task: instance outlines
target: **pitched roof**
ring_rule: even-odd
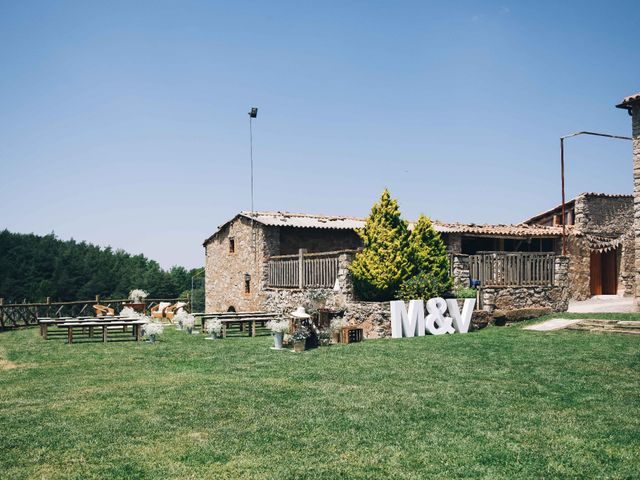
[[[625,97],[621,103],[615,106],[618,108],[629,108],[630,105],[639,101],[640,101],[640,92],[637,93],[626,97]]]
[[[362,218],[343,216],[333,216],[310,214],[283,212],[255,212],[253,213],[244,211],[239,214],[245,217],[265,225],[274,226],[309,228],[342,229],[351,229],[362,228],[366,220]]]
[[[531,236],[540,237],[552,237],[562,235],[562,227],[557,227],[519,224],[515,225],[503,224],[472,224],[450,223],[443,223],[435,221],[433,223],[435,230],[441,233],[456,233],[482,235],[491,235],[509,237],[527,237]]]
[[[338,230],[354,230],[365,226],[366,218],[343,216],[332,216],[312,214],[281,212],[249,212],[243,211],[230,220],[221,225],[216,233],[204,241],[205,246],[225,225],[240,217],[252,219],[256,222],[266,226],[304,228],[316,228]],[[511,237],[527,237],[531,236],[544,237],[560,236],[563,230],[559,227],[535,226],[522,224],[516,225],[497,224],[499,225],[478,224],[446,223],[434,220],[432,222],[435,230],[441,233],[455,233],[481,235],[489,235]],[[413,228],[413,223],[410,223],[409,228]]]
[[[578,198],[585,197],[613,198],[633,198],[633,195],[629,194],[612,194],[602,193],[588,192],[584,192],[569,200],[565,200],[565,206],[571,206]],[[555,207],[551,208],[526,219],[521,223],[528,224],[540,218],[548,215],[561,208],[562,204],[557,204]]]

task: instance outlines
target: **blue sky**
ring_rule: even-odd
[[[177,263],[191,268],[203,264],[202,241],[239,210],[249,209],[248,108],[258,105],[260,114],[254,124],[255,193],[256,209],[364,216],[385,187],[390,188],[408,219],[422,212],[439,220],[484,223],[516,222],[560,202],[558,136],[580,129],[629,135],[631,118],[613,106],[624,96],[640,91],[637,28],[640,12],[636,2],[343,2],[185,2],[20,2],[0,0],[0,228],[78,239],[144,254],[167,267]],[[581,137],[567,143],[567,195],[585,191],[632,193],[631,147],[627,142]]]

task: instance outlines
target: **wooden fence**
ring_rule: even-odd
[[[339,273],[339,258],[341,254],[354,252],[349,250],[318,253],[307,253],[301,249],[297,255],[286,255],[270,257],[267,267],[267,286],[273,288],[330,288],[334,286]]]
[[[554,284],[555,266],[555,253],[503,252],[479,252],[475,255],[470,255],[470,278],[481,281],[481,287],[496,286],[504,287],[511,286],[550,286]]]
[[[51,302],[49,298],[47,302],[37,303],[30,303],[6,304],[0,297],[0,329],[12,328],[16,327],[33,325],[37,325],[37,319],[43,317],[66,317],[89,316],[95,315],[93,306],[98,304],[114,308],[117,312],[121,310],[124,305],[132,303],[129,299],[101,299],[99,295],[94,300],[90,300],[59,302]],[[145,304],[146,311],[161,302],[165,302],[174,303],[178,301],[185,301],[189,304],[189,300],[173,298],[167,299],[146,299]],[[188,305],[186,309],[190,310]]]

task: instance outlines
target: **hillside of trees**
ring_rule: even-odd
[[[202,269],[189,270],[175,265],[169,271],[161,269],[158,263],[141,255],[132,255],[120,250],[113,250],[109,247],[103,248],[84,242],[59,240],[54,234],[44,236],[14,233],[5,230],[0,232],[0,295],[7,303],[27,301],[44,301],[48,296],[54,301],[87,300],[99,294],[104,298],[127,298],[129,290],[140,288],[150,292],[150,298],[174,298],[185,295],[191,288],[191,277],[197,274],[199,288],[194,297],[202,296]]]

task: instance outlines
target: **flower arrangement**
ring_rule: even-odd
[[[153,322],[146,316],[147,323],[142,326],[142,331],[144,336],[149,338],[152,343],[155,342],[155,337],[163,333],[164,327],[160,322]]]
[[[177,329],[181,329],[184,328],[184,322],[188,315],[187,312],[182,309],[175,314],[173,318],[173,322],[177,324]]]
[[[214,320],[207,320],[205,327],[205,329],[210,335],[214,335],[218,336],[221,334],[222,328],[222,323],[221,321],[217,319],[212,319]]]
[[[182,317],[182,324],[184,328],[191,329],[194,327],[195,321],[195,317],[192,315],[188,314],[184,313],[186,314]]]
[[[329,294],[327,290],[319,289],[312,289],[307,292],[306,296],[307,300],[307,306],[309,313],[314,314],[318,312],[318,310],[325,307]]]
[[[286,320],[271,320],[265,325],[274,333],[287,333],[289,330],[289,322]]]
[[[327,329],[324,329],[319,331],[318,338],[319,344],[322,346],[327,346],[330,344],[331,338],[331,331]]]
[[[306,341],[306,340],[310,335],[310,334],[309,330],[304,327],[299,327],[292,335],[291,333],[290,340],[294,343],[296,343]]]
[[[330,328],[331,332],[340,332],[344,327],[348,326],[348,322],[342,318],[334,318],[330,323]]]
[[[124,307],[120,312],[120,316],[127,318],[140,318],[144,316],[133,309],[130,307]]]
[[[146,298],[149,294],[149,293],[141,289],[135,289],[129,292],[129,300],[130,300],[134,303],[142,303]]]

